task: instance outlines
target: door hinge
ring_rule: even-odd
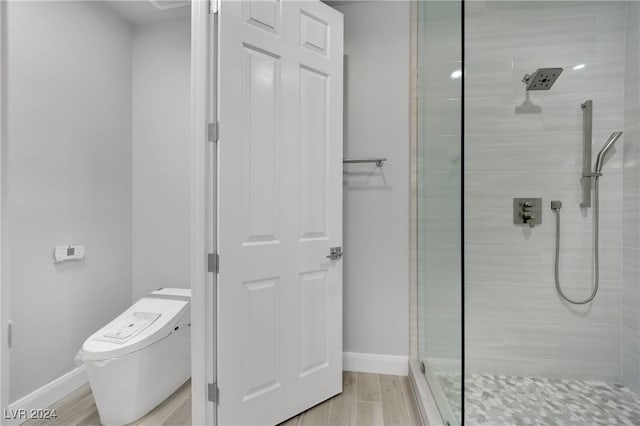
[[[217,387],[217,383],[209,383],[207,386],[207,395],[208,401],[213,402],[216,404],[220,403],[219,402],[219,388]]]
[[[8,321],[7,328],[7,338],[8,348],[11,348],[12,346],[12,321]]]
[[[215,123],[210,123],[208,124],[207,133],[207,137],[209,142],[217,142],[219,138],[219,122],[213,122]]]
[[[208,256],[208,272],[217,273],[219,272],[219,255],[216,253],[209,253]]]
[[[210,14],[214,14],[218,13],[219,8],[218,4],[218,0],[210,0],[209,3],[209,12]]]

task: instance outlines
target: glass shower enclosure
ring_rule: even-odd
[[[443,420],[451,425],[461,424],[462,386],[462,301],[462,233],[461,226],[462,190],[462,147],[461,142],[462,70],[461,1],[418,1],[417,83],[417,201],[418,259],[417,263],[418,297],[418,358]]]
[[[417,1],[417,143],[416,168],[418,359],[443,424],[640,424],[640,137],[640,1],[478,1]],[[596,200],[596,173],[599,187],[599,218]],[[594,197],[590,207],[584,203],[585,194]],[[562,228],[557,225],[561,208]]]

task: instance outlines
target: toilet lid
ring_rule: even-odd
[[[84,342],[82,349],[82,356],[84,360],[107,360],[132,353],[152,344],[168,336],[172,333],[190,325],[190,302],[189,295],[183,290],[177,293],[163,289],[145,296],[108,324],[96,332]]]

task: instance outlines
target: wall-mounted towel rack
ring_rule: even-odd
[[[387,161],[387,158],[347,158],[343,159],[343,164],[358,163],[375,163],[377,167],[382,167],[384,162]]]

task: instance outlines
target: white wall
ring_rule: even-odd
[[[74,368],[74,355],[88,335],[112,319],[131,303],[131,36],[129,25],[108,6],[95,2],[11,2],[7,5],[8,23],[8,117],[7,181],[8,259],[13,329],[10,400],[14,401]],[[86,245],[85,261],[52,264],[53,246],[69,243]]]
[[[585,298],[591,291],[592,209],[579,209],[582,138],[582,115],[580,104],[587,99],[594,100],[593,135],[594,157],[611,132],[624,128],[624,83],[626,4],[614,2],[475,2],[467,2],[466,13],[465,147],[466,329],[466,371],[524,375],[619,380],[621,371],[622,191],[622,140],[605,166],[601,184],[600,291],[593,303],[582,307],[570,306],[560,300],[556,292],[553,274],[555,225],[550,200],[563,201],[560,277],[567,295],[574,298]],[[540,114],[516,115],[513,108],[524,100],[522,76],[538,68],[561,66],[565,70],[550,91],[531,93],[531,101],[543,108]],[[543,224],[532,229],[512,225],[512,197],[543,197]],[[572,70],[577,64],[585,64],[584,69]]]
[[[160,287],[189,287],[189,168],[188,149],[189,133],[190,29],[189,18],[154,23],[135,25],[133,33],[133,145],[132,149],[133,175],[133,284],[132,295],[134,301]]]
[[[344,182],[344,351],[351,352],[408,356],[409,346],[409,80],[410,7],[408,2],[391,1],[387,2],[355,2],[336,6],[345,16],[345,156],[361,157],[380,156],[387,157],[389,161],[379,170],[373,164],[345,166]]]
[[[622,332],[623,339],[622,356],[622,378],[625,385],[636,392],[640,392],[640,196],[640,29],[640,5],[636,2],[630,2],[628,6],[626,41],[625,76],[625,89],[624,100],[625,110],[624,133],[623,196],[623,226],[624,230],[622,254],[623,266],[623,302],[622,309],[623,313]]]

